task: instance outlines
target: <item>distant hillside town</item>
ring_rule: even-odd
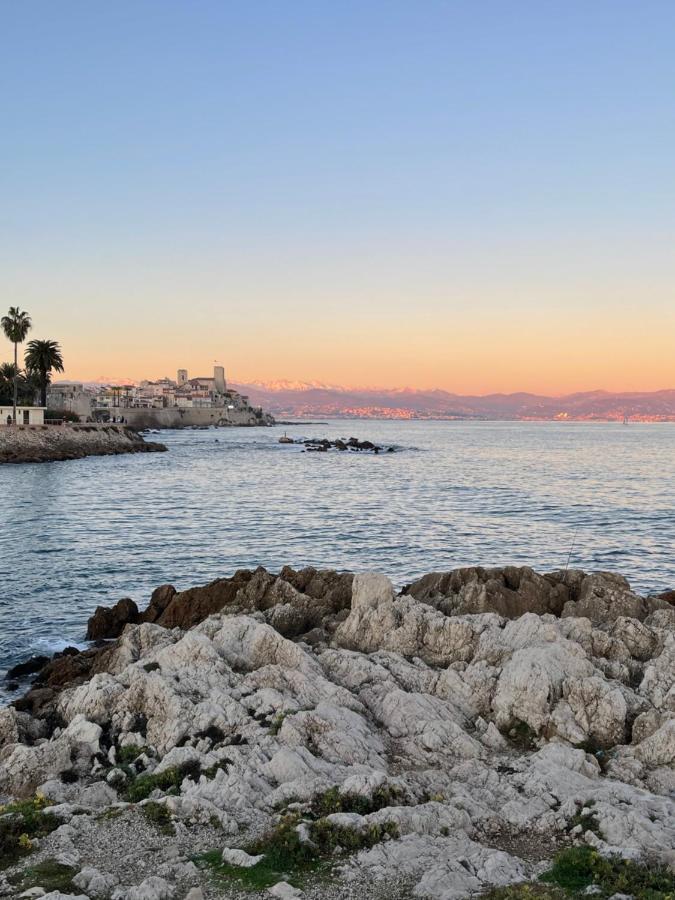
[[[194,427],[240,425],[274,425],[274,419],[259,406],[251,406],[248,397],[227,386],[223,366],[215,365],[212,376],[189,377],[187,369],[178,369],[175,380],[165,377],[156,381],[144,380],[137,384],[109,384],[97,385],[80,382],[59,382],[51,385],[47,398],[47,408],[77,416],[83,421],[102,421],[121,422],[140,428]]]

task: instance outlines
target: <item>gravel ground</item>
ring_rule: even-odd
[[[225,836],[221,830],[210,826],[187,826],[177,821],[175,835],[165,834],[146,821],[139,809],[131,807],[118,813],[79,817],[85,827],[78,828],[69,851],[57,831],[42,839],[36,851],[2,874],[8,877],[48,859],[66,859],[73,845],[79,856],[77,868],[92,866],[104,873],[117,876],[122,884],[131,885],[158,873],[159,867],[169,862],[188,863],[195,855],[236,843]],[[413,897],[412,884],[384,882],[375,884],[366,878],[345,882],[336,868],[306,875],[303,880],[304,897],[311,900],[406,900]],[[201,869],[197,876],[167,878],[177,886],[176,900],[182,900],[190,888],[200,884],[207,900],[262,900],[269,897],[268,892],[245,889],[212,876],[208,869]],[[0,896],[16,897],[16,890],[10,886],[0,890]]]

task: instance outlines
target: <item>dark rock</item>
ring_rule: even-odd
[[[155,589],[152,594],[149,606],[144,612],[142,618],[143,622],[156,622],[166,609],[177,592],[174,586],[169,584],[165,584]]]
[[[41,688],[33,688],[23,697],[18,699],[12,704],[18,712],[27,712],[34,716],[42,715],[45,707],[51,703],[55,696],[55,691],[50,688],[43,687]]]
[[[28,675],[38,672],[50,661],[49,657],[43,656],[34,656],[29,659],[9,669],[6,676],[7,679],[11,679],[22,678]]]
[[[507,618],[516,618],[527,612],[560,615],[566,602],[570,599],[570,590],[565,584],[554,583],[527,567],[513,567],[495,568],[469,567],[442,573],[431,573],[412,583],[403,591],[421,602],[428,603],[448,615],[457,615],[488,612],[495,612]]]
[[[665,600],[657,598],[644,598],[634,593],[625,578],[614,574],[601,572],[588,574],[579,570],[567,570],[541,575],[526,567],[481,568],[477,567],[459,569],[444,573],[431,573],[403,589],[403,593],[409,594],[420,602],[428,603],[448,615],[494,612],[511,620],[529,612],[541,615],[548,613],[562,617],[585,617],[596,623],[609,623],[624,615],[641,620],[657,609],[669,607]]]
[[[123,598],[111,608],[98,606],[87,624],[87,640],[94,640],[109,639],[119,637],[127,624],[139,622],[138,609],[134,601],[128,598]]]

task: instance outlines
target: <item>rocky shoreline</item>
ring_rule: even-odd
[[[91,456],[113,455],[131,453],[165,452],[167,447],[160,443],[146,441],[135,429],[122,425],[91,425],[36,426],[0,427],[0,463],[32,463],[71,460]]]
[[[494,900],[620,895],[665,900],[675,888],[675,607],[672,595],[640,597],[621,576],[572,570],[541,575],[528,568],[466,569],[426,575],[396,593],[386,576],[315,570],[248,571],[182,592],[168,585],[157,588],[143,612],[130,599],[94,612],[87,635],[100,643],[84,652],[68,651],[41,667],[28,693],[0,715],[0,896],[125,900],[200,900],[204,898],[423,898],[453,900],[481,895]]]

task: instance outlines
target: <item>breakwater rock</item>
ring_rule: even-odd
[[[127,453],[163,452],[167,449],[163,444],[145,441],[134,429],[123,425],[90,425],[37,426],[0,426],[0,463],[42,462],[77,459],[88,456],[113,455]]]
[[[573,858],[578,883],[605,897],[636,884],[634,896],[666,897],[675,883],[675,608],[665,597],[641,597],[618,575],[572,571],[540,575],[527,568],[471,569],[426,575],[397,594],[386,576],[286,568],[276,576],[258,568],[187,591],[161,586],[143,613],[129,600],[92,617],[90,631],[113,642],[50,662],[26,697],[0,712],[0,794],[11,803],[0,816],[0,852],[4,854],[0,896],[18,896],[21,889],[54,884],[39,872],[59,872],[61,896],[131,900],[265,896],[426,898],[456,900],[482,893],[496,900],[503,886],[531,881]],[[508,897],[558,897],[542,888]]]

